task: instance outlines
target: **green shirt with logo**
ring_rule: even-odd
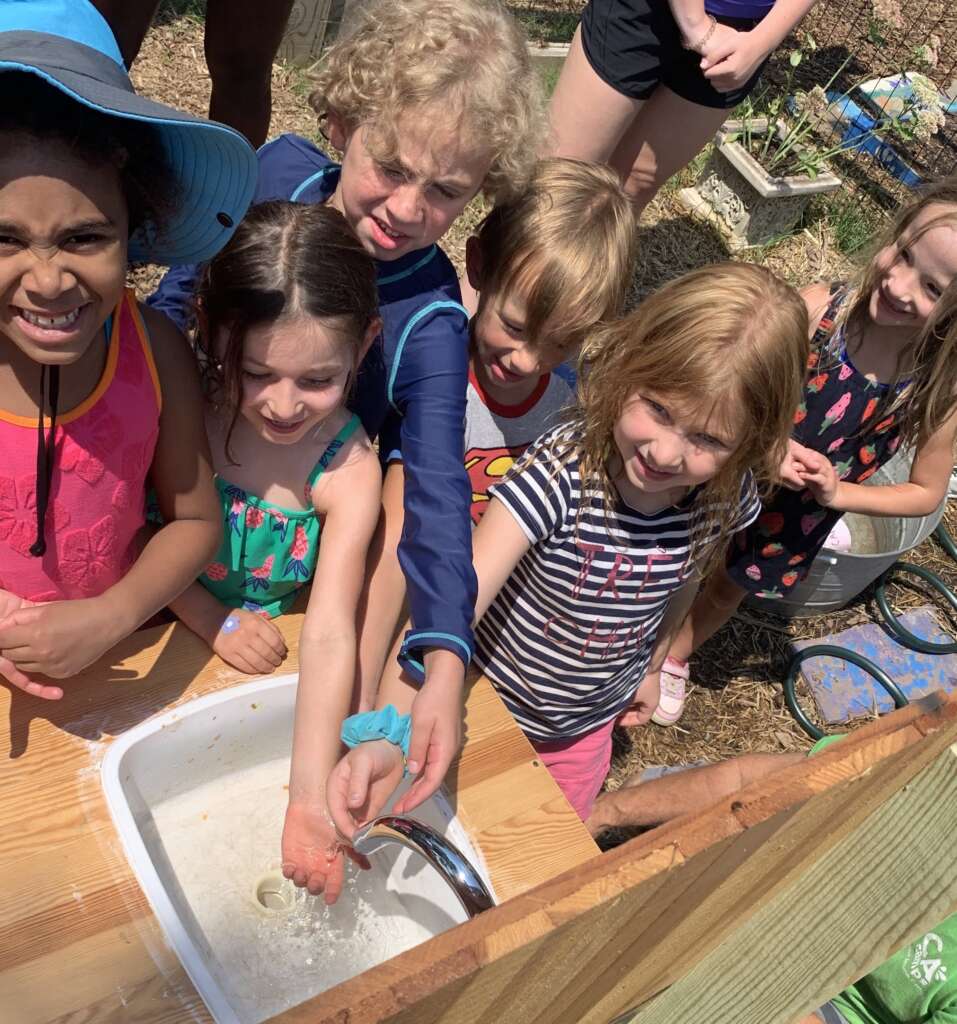
[[[830,1002],[852,1024],[957,1024],[957,914],[953,914],[935,928],[895,954],[873,971],[846,989]],[[812,755],[840,736],[829,736],[817,743],[810,751]]]

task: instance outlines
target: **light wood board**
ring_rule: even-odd
[[[109,657],[64,685],[65,698],[49,703],[0,686],[0,1023],[5,1024],[200,1024],[211,1019],[166,940],[127,863],[101,792],[99,765],[112,738],[156,712],[246,679],[213,656],[201,641],[180,625],[143,630],[123,642]],[[469,693],[466,718],[467,744],[453,772],[458,810],[483,853],[499,898],[507,899],[594,856],[598,850],[486,680],[478,680]],[[278,618],[291,652],[281,672],[296,670],[301,613]]]
[[[957,780],[953,747],[957,737],[957,702],[934,697],[876,722],[814,758],[781,771],[698,816],[677,821],[591,861],[276,1018],[271,1024],[501,1024],[603,1024],[665,991],[638,1016],[641,1023],[788,1022],[882,960],[892,950],[957,908],[952,840],[957,822]],[[876,892],[867,880],[872,867],[894,861],[894,869]]]

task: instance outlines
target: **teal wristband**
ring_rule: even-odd
[[[345,719],[341,728],[341,741],[351,749],[364,741],[387,740],[400,748],[404,758],[408,759],[411,728],[411,715],[400,715],[392,704],[379,710],[355,714]]]

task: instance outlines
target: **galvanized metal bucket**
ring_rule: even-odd
[[[942,516],[947,498],[928,516],[914,518],[892,517],[872,517],[849,512],[844,518],[853,539],[851,551],[843,552],[824,547],[811,565],[808,576],[784,598],[771,600],[748,596],[747,602],[750,606],[789,618],[810,616],[839,609],[849,602],[874,581],[904,553],[923,542],[935,529]],[[875,473],[869,485],[883,485],[906,482],[909,478],[912,453],[899,453],[893,459]]]

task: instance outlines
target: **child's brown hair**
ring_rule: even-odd
[[[238,418],[242,391],[242,369],[245,335],[251,328],[304,317],[331,321],[354,346],[354,359],[357,363],[365,333],[379,313],[375,265],[340,213],[328,205],[273,200],[252,206],[228,243],[205,268],[196,299],[199,326],[197,337],[208,401],[229,417],[225,451],[229,459],[229,440]]]
[[[400,120],[408,115],[431,129],[440,120],[466,141],[491,154],[491,166],[482,189],[493,201],[523,188],[534,159],[543,122],[541,85],[529,57],[524,30],[497,0],[374,0],[358,9],[351,31],[328,50],[315,76],[315,87],[308,100],[321,119],[333,112],[352,130],[362,125],[372,129],[367,139],[376,157],[386,163],[396,160]]]
[[[493,296],[519,290],[526,309],[524,332],[530,346],[560,362],[570,350],[577,349],[594,326],[621,315],[633,268],[637,233],[633,208],[616,175],[607,166],[557,158],[539,161],[524,192],[495,207],[479,227],[475,242],[479,262],[480,307]]]
[[[720,517],[739,505],[745,473],[751,469],[760,485],[771,486],[787,449],[794,411],[800,400],[809,350],[807,309],[798,293],[762,266],[725,262],[687,273],[646,298],[634,312],[592,334],[580,357],[580,406],[571,415],[571,438],[557,454],[564,459],[577,456],[583,481],[601,481],[609,511],[617,502],[612,470],[618,457],[613,431],[626,403],[636,395],[647,391],[684,408],[722,414],[739,435],[741,440],[714,478],[702,484],[692,521],[690,557],[701,576],[716,568],[723,558],[730,532]],[[723,526],[711,540],[716,516]]]

